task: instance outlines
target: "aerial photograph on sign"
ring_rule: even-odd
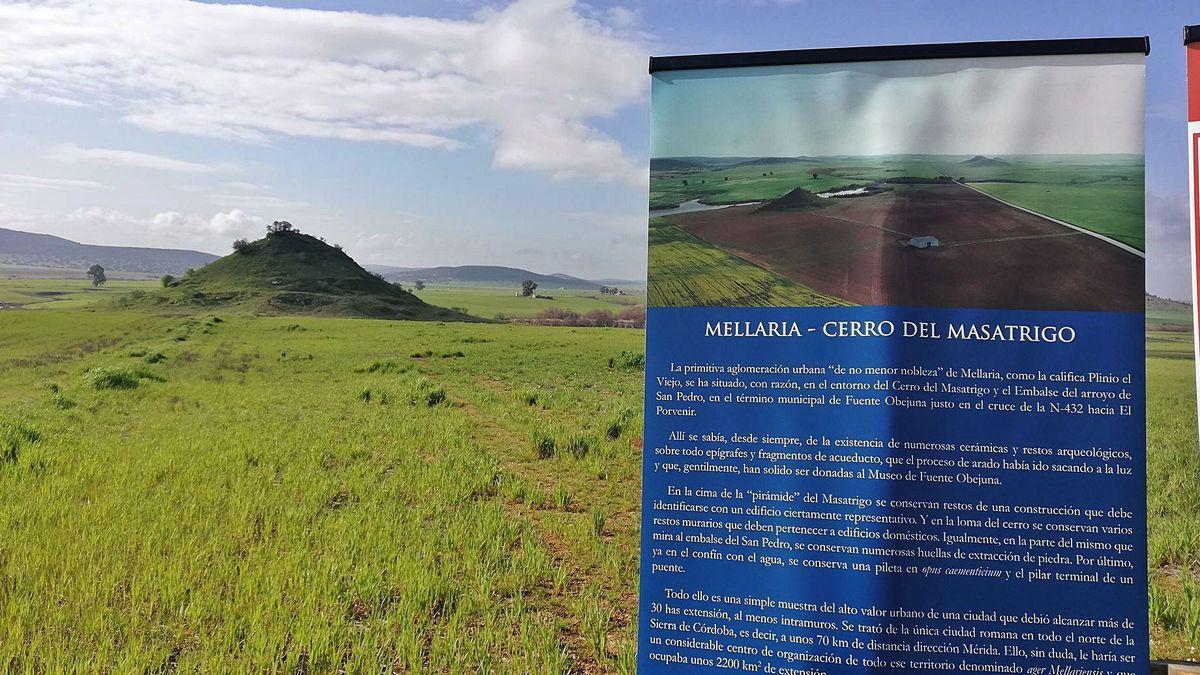
[[[648,301],[651,306],[801,306],[884,305],[1138,312],[1144,303],[1144,159],[1140,144],[1140,120],[1114,120],[1118,134],[1091,128],[1066,98],[1047,100],[1045,118],[1061,121],[1069,133],[1023,133],[996,112],[987,98],[964,99],[979,112],[929,124],[928,132],[884,135],[899,122],[888,104],[920,97],[932,81],[964,87],[1002,86],[995,72],[946,73],[943,64],[908,63],[913,72],[880,88],[873,105],[854,107],[833,88],[900,69],[898,64],[866,64],[840,72],[768,73],[748,68],[747,76],[720,81],[670,73],[656,78],[654,113],[686,119],[655,138],[655,155],[651,162]],[[760,87],[794,94],[794,106],[759,107],[751,93],[757,80]],[[1052,83],[1059,67],[1033,65],[1037,81]]]

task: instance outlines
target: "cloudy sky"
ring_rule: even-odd
[[[91,243],[188,247],[224,254],[233,238],[259,233],[266,222],[282,218],[339,243],[362,262],[400,265],[505,264],[598,277],[637,277],[644,274],[646,164],[650,148],[648,55],[918,42],[1150,34],[1154,48],[1147,67],[1148,239],[1152,290],[1179,297],[1186,295],[1186,172],[1181,25],[1200,21],[1191,0],[1052,2],[965,3],[949,0],[835,2],[828,0],[622,0],[618,2],[429,0],[280,1],[268,7],[161,0],[0,2],[0,226],[56,234]]]
[[[1115,54],[889,61],[845,64],[814,64],[721,70],[666,71],[654,74],[652,88],[652,155],[656,157],[935,154],[955,155],[996,154],[1143,154],[1143,55]]]

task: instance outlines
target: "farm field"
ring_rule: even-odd
[[[681,305],[686,306],[712,306],[726,304],[745,306],[793,305],[800,306],[835,306],[845,304],[746,261],[687,233],[662,219],[653,219],[650,228],[649,264],[656,271],[650,279],[647,297],[651,306]]]
[[[200,314],[185,316],[60,306],[58,311],[6,310],[0,317],[0,490],[11,497],[1,503],[0,669],[51,671],[237,671],[632,672],[637,578],[643,333],[637,330]],[[1200,499],[1189,333],[1148,332],[1151,614],[1156,658],[1187,658],[1200,643]]]
[[[799,187],[815,194],[904,177],[930,179],[942,176],[959,180],[1009,202],[1112,237],[1140,250],[1145,250],[1143,193],[1144,165],[1141,157],[1126,155],[1063,155],[978,157],[960,156],[903,155],[867,157],[745,158],[740,161],[720,158],[702,158],[685,162],[686,168],[651,171],[650,209],[663,209],[696,199],[706,204],[729,204],[776,199]]]
[[[899,184],[885,192],[853,198],[814,200],[822,203],[800,210],[739,206],[667,216],[666,220],[700,239],[820,293],[859,304],[1002,308],[1137,311],[1144,305],[1142,286],[1144,259],[1107,242],[1000,203],[958,183]],[[936,237],[940,245],[921,252],[900,243],[914,237]]]
[[[598,309],[619,313],[622,309],[645,305],[645,290],[629,288],[623,296],[605,296],[596,291],[575,289],[538,289],[537,294],[554,296],[550,299],[516,297],[512,288],[480,286],[453,286],[429,285],[424,290],[415,292],[418,297],[435,306],[461,309],[474,316],[491,319],[499,315],[507,317],[530,317],[548,308],[571,310],[582,313]],[[93,288],[87,279],[20,278],[0,279],[0,305],[19,305],[26,309],[57,309],[80,308],[102,299],[116,299],[132,290],[153,291],[161,287],[159,281],[109,280],[103,287]]]
[[[655,224],[669,223],[702,241],[820,295],[850,303],[1135,311],[1140,304],[1141,252],[1144,248],[1143,162],[1134,156],[1100,155],[1096,156],[906,156],[727,159],[687,158],[662,160],[651,176],[651,280],[660,275],[658,264],[669,264],[672,254],[655,255]],[[712,289],[697,299],[679,287],[662,287],[650,293],[650,305],[721,304],[751,306],[774,304],[774,285],[748,295],[746,285],[721,284],[728,292]],[[1131,248],[1132,252],[1030,213],[1001,204],[1001,200],[1106,236]],[[655,210],[686,203],[689,209],[698,204],[732,206],[676,213]],[[933,246],[919,253],[904,245],[912,238],[933,238]],[[1099,267],[1112,272],[1102,276],[1091,272]],[[1062,265],[1063,260],[1078,260],[1078,266]],[[678,270],[660,273],[671,280]]]
[[[150,289],[159,287],[159,281],[110,280],[101,287],[93,288],[89,280],[85,278],[75,279],[32,278],[0,279],[0,307],[8,305],[19,305],[27,309],[81,307],[104,298],[114,299],[134,289]]]

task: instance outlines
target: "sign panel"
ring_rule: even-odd
[[[1143,92],[1144,38],[890,47],[653,59],[646,408],[638,672],[857,673],[1145,673],[1149,667],[1145,535]]]

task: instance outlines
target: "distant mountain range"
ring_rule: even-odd
[[[745,166],[779,164],[784,164],[798,162],[811,162],[819,161],[815,158],[804,156],[793,157],[676,157],[650,158],[650,171],[678,171],[696,168],[732,168]]]
[[[429,284],[491,286],[506,286],[519,287],[524,280],[532,280],[542,289],[566,288],[598,291],[601,285],[622,286],[642,286],[644,282],[628,280],[610,280],[592,281],[561,273],[542,274],[519,268],[487,265],[443,266],[428,268],[407,268],[379,265],[367,265],[366,269],[383,275],[387,280],[410,284],[420,280]]]
[[[108,273],[123,272],[158,275],[165,274],[181,274],[189,268],[198,268],[218,259],[219,256],[192,250],[90,245],[51,235],[25,232],[0,228],[0,264],[85,270],[93,264],[100,264]]]

